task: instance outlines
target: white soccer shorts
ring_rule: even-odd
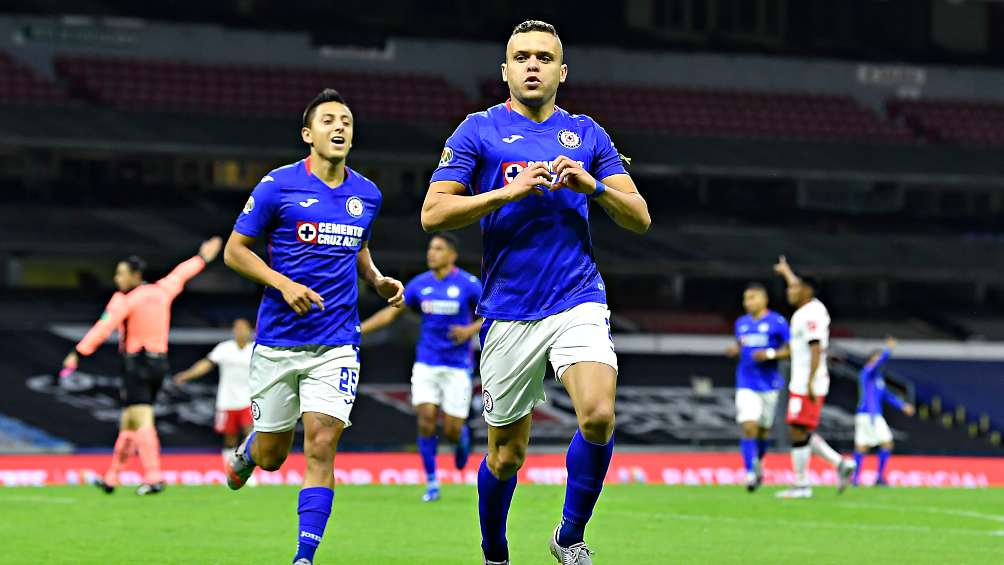
[[[271,347],[258,344],[255,348],[251,358],[250,385],[255,431],[278,432],[292,430],[303,412],[316,412],[328,415],[342,421],[347,429],[351,424],[349,416],[355,401],[360,368],[358,348],[350,345],[336,346],[311,345],[292,347]]]
[[[617,360],[609,327],[609,311],[606,305],[598,303],[584,303],[559,313],[535,321],[492,321],[485,335],[480,366],[484,403],[484,418],[489,425],[497,427],[507,425],[531,413],[535,406],[546,400],[543,382],[546,371],[546,362],[550,362],[559,381],[567,367],[580,362],[597,362],[605,364],[617,371]]]
[[[417,406],[421,404],[433,404],[440,407],[445,414],[457,418],[466,419],[470,412],[472,389],[471,375],[468,369],[443,366],[435,366],[417,362],[413,366],[411,381],[412,406]]]
[[[873,419],[872,415],[859,413],[855,417],[855,445],[860,446],[875,447],[885,443],[891,443],[893,440],[893,435],[886,421],[882,415],[876,415]]]
[[[738,388],[735,395],[736,413],[736,419],[737,423],[752,421],[757,422],[758,427],[770,429],[774,422],[779,392],[775,390],[769,391],[756,391],[745,388]]]

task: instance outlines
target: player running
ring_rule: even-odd
[[[215,431],[223,436],[223,452],[224,462],[242,438],[246,437],[252,430],[252,415],[250,403],[249,378],[251,356],[254,347],[253,336],[254,329],[247,319],[239,318],[233,321],[232,329],[234,338],[217,344],[206,357],[201,359],[184,371],[174,374],[174,383],[178,385],[203,377],[215,368],[219,369],[219,379],[216,403]]]
[[[412,375],[412,403],[416,410],[418,427],[418,448],[427,477],[427,488],[423,501],[430,502],[440,499],[440,488],[436,475],[437,436],[436,431],[439,410],[443,411],[443,433],[449,441],[455,444],[455,466],[462,470],[466,465],[470,450],[470,431],[466,424],[471,404],[472,338],[480,330],[483,320],[474,316],[474,310],[481,297],[481,284],[477,277],[456,267],[459,241],[452,233],[436,233],[430,239],[427,252],[428,271],[417,276],[405,285],[404,302],[408,309],[421,313],[422,323]],[[360,324],[363,335],[386,327],[399,318],[406,309],[387,306]]]
[[[740,449],[746,472],[746,487],[749,492],[756,490],[763,481],[762,462],[768,446],[768,436],[774,420],[779,391],[784,384],[778,365],[778,359],[788,358],[789,327],[784,317],[768,309],[768,296],[766,288],[758,283],[749,283],[743,294],[743,306],[747,314],[737,319],[734,326],[736,341],[727,350],[729,357],[738,358],[736,373],[736,419],[741,427]]]
[[[136,491],[140,495],[160,493],[165,487],[160,468],[160,445],[154,419],[154,406],[157,395],[169,370],[167,354],[171,306],[186,284],[216,258],[221,247],[221,238],[214,237],[201,244],[198,254],[175,267],[168,275],[153,284],[148,284],[142,276],[147,264],[140,258],[133,255],[117,264],[114,281],[118,290],[109,301],[102,316],[64,359],[60,376],[65,376],[78,368],[79,357],[92,355],[114,331],[118,330],[120,351],[123,356],[123,374],[120,386],[120,400],[123,408],[120,421],[120,430],[114,446],[112,461],[103,478],[94,483],[110,495],[119,483],[119,473],[133,452],[138,452],[144,471],[143,482]]]
[[[838,493],[843,493],[856,466],[853,461],[842,458],[815,430],[818,426],[822,408],[829,388],[829,377],[826,358],[828,349],[830,317],[826,307],[815,295],[819,284],[809,277],[798,277],[782,255],[773,269],[786,280],[788,302],[797,309],[792,317],[790,327],[790,345],[791,371],[787,419],[790,429],[792,446],[791,455],[796,481],[794,487],[780,492],[776,495],[783,498],[807,498],[812,496],[808,473],[811,454],[817,454],[835,467],[838,477]]]
[[[306,469],[298,506],[299,522],[297,551],[292,561],[297,565],[311,564],[331,512],[334,492],[333,461],[341,432],[351,424],[349,417],[356,396],[359,370],[358,276],[362,276],[391,306],[400,307],[404,288],[398,280],[383,276],[374,263],[368,244],[383,197],[375,184],[345,164],[353,139],[353,115],[342,97],[334,89],[326,89],[310,101],[302,116],[301,138],[311,149],[307,158],[269,172],[255,188],[236,222],[223,254],[227,265],[243,276],[266,286],[258,316],[259,328],[251,363],[250,388],[255,429],[229,457],[228,484],[232,489],[242,488],[256,465],[269,472],[279,469],[291,449],[297,420],[303,419]],[[268,264],[251,249],[260,238],[270,242]]]
[[[555,105],[556,91],[567,75],[562,45],[553,26],[538,20],[517,25],[508,41],[500,76],[509,84],[510,100],[467,117],[447,141],[438,167],[433,174],[420,219],[426,231],[457,229],[480,219],[483,237],[484,292],[477,311],[485,320],[481,331],[484,416],[489,427],[488,453],[479,470],[478,486],[482,547],[486,564],[509,563],[506,521],[519,470],[525,459],[534,407],[545,400],[543,379],[548,361],[569,394],[580,424],[566,455],[568,477],[562,521],[552,534],[550,552],[563,564],[590,564],[591,552],[583,540],[584,531],[600,493],[613,450],[614,406],[618,363],[610,336],[604,284],[593,257],[588,218],[589,201],[597,202],[621,227],[638,234],[647,231],[651,222],[646,203],[637,190],[608,134],[588,116],[571,114]]]
[[[891,355],[897,344],[896,339],[889,337],[886,341],[885,349],[873,352],[859,374],[859,402],[855,419],[855,451],[854,458],[856,465],[852,481],[853,486],[859,486],[859,476],[864,458],[871,448],[878,447],[878,466],[875,486],[888,486],[885,477],[885,470],[893,448],[893,437],[890,429],[882,414],[883,402],[891,404],[908,416],[912,416],[915,410],[913,405],[902,400],[888,390],[881,373],[882,367]]]

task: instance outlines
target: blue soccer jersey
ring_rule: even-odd
[[[902,410],[905,403],[887,388],[881,371],[883,365],[889,358],[892,352],[886,348],[874,363],[866,364],[862,369],[859,375],[859,403],[856,412],[876,416],[882,414],[883,402],[889,403],[898,409]]]
[[[382,195],[373,182],[347,167],[345,180],[339,187],[331,188],[309,171],[309,157],[296,163],[279,168],[266,175],[256,187],[235,224],[234,231],[250,237],[267,238],[269,253],[268,262],[273,269],[296,282],[310,287],[324,299],[324,311],[314,308],[301,317],[287,304],[278,290],[267,286],[259,310],[256,343],[269,346],[334,345],[359,345],[360,333],[358,312],[357,253],[371,237],[372,224],[381,206]]]
[[[542,195],[532,195],[493,211],[481,219],[484,290],[477,313],[488,319],[515,320],[538,320],[586,302],[606,303],[605,288],[594,259],[588,220],[588,201],[586,196],[565,188]],[[558,107],[545,122],[537,123],[512,110],[508,102],[468,116],[447,141],[439,166],[432,175],[432,181],[456,181],[466,186],[472,195],[505,187],[526,167],[540,162],[550,168],[556,158],[563,155],[577,161],[597,180],[626,173],[617,150],[605,130],[588,116],[571,114]]]
[[[481,297],[482,287],[478,278],[455,267],[447,276],[440,281],[431,270],[415,277],[405,287],[404,299],[408,307],[421,314],[421,333],[416,351],[416,361],[430,365],[472,369],[472,343],[454,344],[449,336],[450,326],[471,324],[475,309]]]
[[[747,314],[737,319],[734,327],[735,337],[740,346],[739,360],[736,371],[736,388],[744,388],[756,391],[767,391],[781,389],[784,385],[784,380],[780,372],[777,359],[758,362],[754,360],[753,353],[758,350],[764,350],[770,348],[779,349],[789,341],[789,326],[784,317],[772,311],[768,311],[764,317],[756,319]]]

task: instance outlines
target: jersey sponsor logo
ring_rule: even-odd
[[[502,141],[508,144],[510,144],[521,139],[523,139],[523,136],[518,134],[514,134],[510,136],[502,138]]]
[[[432,293],[434,289],[431,287],[425,287],[419,292],[423,295],[427,295]]]
[[[501,168],[503,176],[504,184],[507,185],[513,181],[527,166],[526,162],[502,162]]]
[[[255,203],[253,196],[249,196],[249,198],[246,203],[243,209],[243,213],[246,214],[250,213],[254,209]]]
[[[451,285],[447,290],[447,296],[451,298],[457,298],[460,294],[460,288],[454,285]]]
[[[509,161],[501,163],[501,171],[504,184],[507,185],[513,181],[525,168],[531,167],[540,164],[544,165],[549,172],[553,173],[553,161]],[[578,165],[584,167],[584,162],[580,161],[575,161]]]
[[[308,198],[308,199],[304,201],[300,201],[298,204],[302,207],[307,208],[314,204],[319,202],[319,200],[315,198]]]
[[[312,222],[298,222],[296,231],[298,240],[304,243],[316,244],[319,231],[316,223]]]
[[[296,235],[300,242],[313,245],[319,245],[340,246],[354,248],[359,247],[364,231],[363,227],[343,224],[324,222],[302,222],[297,222]]]
[[[460,309],[460,303],[455,300],[423,300],[421,303],[421,310],[423,314],[446,315],[455,315],[459,313]]]
[[[453,159],[454,154],[453,149],[447,146],[443,149],[439,163],[439,166],[445,166],[450,164]]]
[[[581,137],[575,132],[570,130],[564,129],[559,131],[558,136],[558,140],[560,144],[567,148],[572,149],[578,148],[581,144]]]
[[[809,331],[815,331],[817,328],[817,323],[813,320],[809,320],[807,323],[807,327]]]
[[[767,347],[769,344],[768,336],[763,334],[743,334],[740,338],[740,342],[743,347]]]

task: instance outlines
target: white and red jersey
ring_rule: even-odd
[[[219,382],[216,406],[217,410],[236,410],[245,408],[250,405],[250,396],[249,380],[251,357],[254,346],[254,342],[248,342],[242,349],[235,340],[228,340],[217,344],[207,357],[210,361],[217,365],[219,373]]]
[[[829,388],[829,377],[826,359],[829,341],[830,316],[822,302],[815,298],[795,311],[791,319],[790,335],[791,378],[788,391],[795,394],[807,395],[811,360],[810,342],[818,341],[821,348],[821,356],[813,382],[813,393],[817,396],[826,396]]]

